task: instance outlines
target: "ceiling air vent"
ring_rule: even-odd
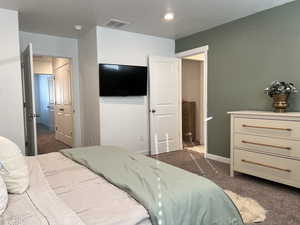
[[[116,19],[111,19],[104,25],[107,27],[113,28],[117,29],[122,27],[126,25],[128,25],[131,23],[124,21],[123,21]]]

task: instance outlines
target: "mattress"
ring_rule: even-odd
[[[151,225],[148,213],[144,207],[137,202],[126,193],[108,182],[104,178],[100,177],[86,168],[78,164],[67,158],[60,153],[52,153],[33,157],[28,157],[28,162],[30,169],[30,187],[23,195],[9,195],[9,204],[7,209],[4,214],[0,218],[0,224],[7,225],[101,225]]]

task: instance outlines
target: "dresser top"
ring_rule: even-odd
[[[246,111],[234,111],[228,112],[228,114],[239,115],[257,115],[268,116],[272,116],[277,117],[275,116],[282,117],[300,117],[300,112],[294,112],[278,113],[270,111],[248,111],[244,110]]]

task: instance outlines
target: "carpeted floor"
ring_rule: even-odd
[[[185,151],[180,151],[165,153],[152,157],[197,174],[202,175],[213,181],[224,189],[230,190],[242,196],[252,198],[259,202],[268,212],[267,215],[267,219],[260,225],[300,225],[300,190],[295,188],[254,177],[242,174],[238,174],[233,178],[229,176],[229,166],[230,165],[210,160],[205,160],[202,154],[193,151],[183,150]]]
[[[37,129],[38,137],[37,135],[38,149],[38,154],[45,154],[53,152],[56,152],[62,149],[69,148],[71,147],[55,139],[55,133],[50,131],[47,127],[41,124],[37,124]]]

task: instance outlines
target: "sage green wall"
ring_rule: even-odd
[[[277,79],[279,80],[295,82],[296,86],[300,88],[300,1],[296,1],[285,5],[262,12],[215,28],[192,35],[188,37],[176,40],[176,52],[182,51],[206,45],[209,45],[208,62],[208,115],[215,118],[208,122],[208,153],[229,157],[230,135],[230,119],[226,112],[237,110],[272,110],[271,106],[272,100],[263,93],[263,89],[272,81]],[[290,111],[300,111],[300,93],[290,99]]]

